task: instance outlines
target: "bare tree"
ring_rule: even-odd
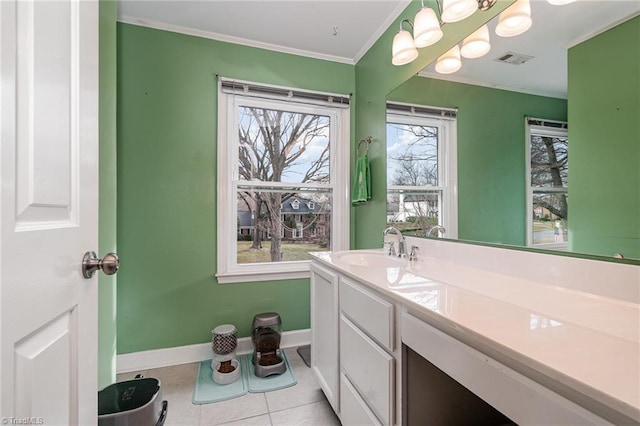
[[[531,185],[535,187],[548,187],[561,188],[566,186],[568,171],[568,142],[567,138],[533,135],[531,142]],[[567,219],[568,212],[567,197],[565,193],[559,193],[554,197],[549,197],[548,195],[536,196],[534,201],[538,205],[546,209],[551,213],[562,219]],[[552,202],[555,197],[556,202]]]
[[[410,141],[404,144],[399,152],[395,151],[388,155],[388,161],[392,162],[394,172],[389,182],[391,185],[419,187],[424,187],[438,184],[438,139],[437,128],[432,126],[399,124],[393,126],[400,132],[404,133],[401,139]],[[437,195],[431,194],[417,193],[415,191],[396,195],[395,199],[398,204],[399,211],[411,211],[414,215],[410,220],[415,224],[416,230],[425,229],[437,223]]]
[[[397,185],[418,186],[437,185],[438,175],[437,150],[438,139],[437,138],[437,129],[431,126],[411,125],[399,125],[398,129],[404,132],[411,134],[411,142],[408,143],[401,152],[389,155],[389,160],[395,163],[395,172],[392,178],[392,184]]]
[[[296,113],[256,107],[241,107],[239,125],[239,171],[241,180],[267,182],[291,182],[296,184],[314,182],[326,182],[329,178],[329,142],[314,145],[313,153],[309,148],[314,140],[328,136],[329,121],[327,117],[310,114]],[[270,252],[272,261],[282,261],[281,238],[282,232],[281,213],[282,203],[296,193],[265,189],[262,190],[243,191],[242,198],[248,200],[255,214],[255,230],[253,238],[252,248],[257,249],[261,247],[262,232],[258,230],[258,218],[266,216],[267,220],[262,222],[268,226],[271,244]]]
[[[256,195],[254,191],[246,191],[239,194],[245,209],[251,213],[251,221],[254,231],[252,237],[252,244],[251,249],[261,249],[262,247],[261,240],[262,242],[261,233],[268,228],[264,226],[264,216],[261,212],[263,203],[261,199]]]

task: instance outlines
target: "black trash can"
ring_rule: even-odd
[[[168,404],[166,400],[162,402],[160,383],[158,379],[137,377],[131,380],[115,383],[98,392],[98,426],[162,426],[166,420]]]

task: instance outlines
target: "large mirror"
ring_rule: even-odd
[[[462,58],[462,68],[451,74],[438,74],[434,63],[387,95],[393,123],[393,103],[443,108],[444,112],[426,110],[425,114],[456,114],[457,160],[445,173],[446,162],[434,169],[433,158],[443,151],[445,128],[424,126],[419,131],[403,123],[387,128],[388,187],[398,189],[399,173],[412,174],[430,183],[439,182],[435,191],[420,194],[411,192],[388,194],[387,221],[402,223],[406,229],[413,228],[424,235],[424,228],[446,221],[446,208],[457,199],[458,223],[442,236],[461,240],[565,251],[611,257],[619,253],[626,258],[640,259],[640,69],[640,4],[636,1],[578,1],[561,6],[551,5],[545,0],[531,0],[532,27],[516,37],[498,37],[495,32],[498,16],[488,24],[491,47],[489,54],[477,59]],[[407,140],[409,133],[423,143],[414,143],[403,159],[428,157],[423,170],[413,164],[400,167],[402,155],[394,154],[393,138]],[[449,200],[441,191],[446,191],[448,173],[457,173],[457,179]],[[419,107],[398,113],[397,117],[420,115]]]

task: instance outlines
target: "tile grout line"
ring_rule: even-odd
[[[316,400],[318,401],[313,401],[304,403],[299,405],[291,406],[293,407],[284,408],[279,410],[269,411],[269,414],[274,413],[278,413],[284,411],[295,409],[302,407],[307,406],[314,404],[321,403],[324,401],[322,400]]]

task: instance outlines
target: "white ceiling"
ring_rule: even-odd
[[[237,0],[215,0],[203,1],[181,0],[177,1],[129,0],[118,0],[118,17],[120,21],[192,34],[210,38],[306,56],[346,63],[355,64],[408,5],[409,0]]]
[[[615,1],[611,0],[581,0],[562,6],[552,6],[545,0],[531,0],[532,27],[522,35],[509,38],[503,38],[495,35],[496,17],[489,25],[492,48],[488,54],[478,59],[462,59],[462,69],[447,76],[435,73],[434,63],[425,68],[419,75],[435,78],[480,85],[567,99],[567,49],[640,13],[640,1],[636,0]],[[509,51],[535,57],[522,65],[513,65],[494,61]]]
[[[295,54],[351,64],[356,63],[406,7],[410,0],[210,0],[204,1],[182,0],[118,0],[118,16],[120,21]],[[567,48],[640,13],[640,0],[580,0],[564,6],[552,6],[545,0],[531,0],[533,25],[525,34],[511,38],[502,38],[495,35],[495,22],[490,23],[492,49],[485,57],[477,59],[463,59],[463,68],[454,74],[445,76],[435,73],[432,63],[419,75],[562,98],[566,98]],[[535,56],[532,60],[517,66],[493,61],[509,51]]]

